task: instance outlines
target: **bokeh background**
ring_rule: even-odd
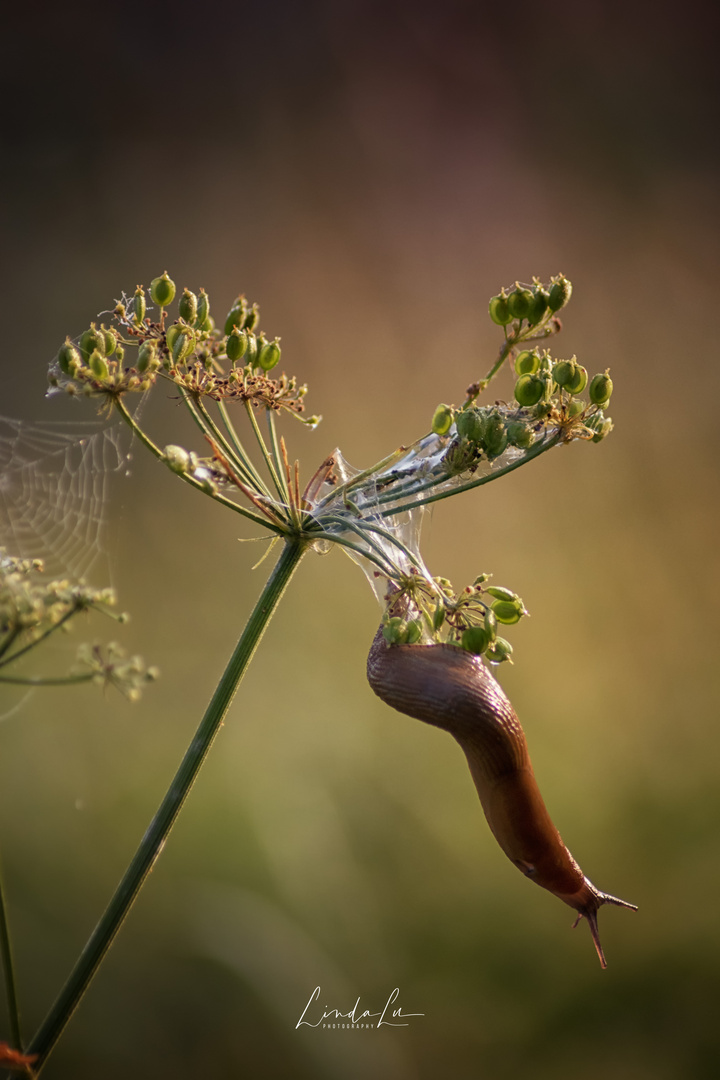
[[[638,902],[638,915],[604,908],[600,924],[610,968],[601,973],[585,927],[570,934],[571,913],[512,869],[489,835],[460,752],[448,737],[389,711],[364,682],[364,660],[380,611],[360,571],[339,553],[307,559],[290,588],[177,826],[132,915],[46,1070],[47,1080],[201,1075],[390,1080],[550,1078],[581,1067],[584,1080],[717,1076],[720,985],[719,861],[717,340],[718,276],[717,10],[708,3],[484,3],[449,0],[98,4],[69,3],[17,6],[3,18],[2,414],[30,420],[95,419],[92,405],[44,400],[46,361],[118,296],[167,269],[181,286],[206,286],[217,314],[241,291],[261,302],[266,332],[282,335],[285,366],[310,383],[309,407],[326,417],[317,432],[284,424],[305,478],[335,445],[360,467],[425,431],[438,400],[457,400],[493,357],[500,337],[485,311],[498,286],[564,271],[576,287],[556,354],[577,354],[591,371],[612,367],[614,433],[605,443],[560,449],[500,483],[439,505],[425,523],[423,553],[432,570],[463,584],[484,569],[519,591],[533,614],[514,634],[517,663],[501,677],[524,723],[543,792],[568,845],[598,886]],[[112,488],[109,557],[95,579],[114,583],[133,618],[121,641],[161,667],[164,676],[137,707],[89,688],[35,694],[0,724],[0,814],[3,858],[26,1031],[40,1023],[154,812],[266,576],[250,531],[136,451],[130,475]],[[315,985],[330,1008],[380,1008],[396,986],[404,1009],[426,1014],[404,1029],[367,1032],[294,1029]],[[195,437],[160,387],[144,416],[160,445]],[[83,636],[118,634],[96,621]]]

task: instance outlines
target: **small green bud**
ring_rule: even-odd
[[[509,625],[511,625],[518,622],[522,616],[523,612],[522,603],[518,598],[511,601],[497,599],[493,602],[492,607],[498,622]]]
[[[104,355],[105,349],[105,337],[102,331],[95,326],[97,325],[93,322],[88,330],[84,331],[80,338],[79,347],[83,357],[87,362],[93,351],[97,351]]]
[[[553,406],[551,402],[542,401],[535,406],[534,415],[538,420],[545,420],[549,418],[553,410]]]
[[[179,331],[175,336],[172,346],[172,354],[173,360],[176,365],[180,363],[185,359],[193,352],[195,345],[195,339],[191,329],[180,324]]]
[[[233,363],[242,358],[246,351],[248,346],[248,337],[245,331],[241,330],[236,326],[228,337],[226,345],[226,353],[228,357]]]
[[[136,368],[138,372],[143,373],[157,370],[159,363],[157,352],[157,344],[153,341],[146,341],[139,347]]]
[[[504,638],[498,637],[489,647],[486,652],[486,659],[495,665],[506,661],[512,663],[511,657],[513,650],[512,646]]]
[[[573,419],[581,414],[587,406],[586,402],[580,399],[574,399],[567,405],[567,413],[569,418]]]
[[[258,351],[258,340],[252,332],[245,332],[247,337],[247,351],[245,357],[246,364],[253,366],[257,363]]]
[[[451,407],[441,403],[436,409],[432,419],[431,428],[432,432],[441,436],[446,435],[453,423],[453,411]]]
[[[433,628],[436,632],[441,628],[445,620],[446,614],[445,608],[442,604],[438,604],[434,610],[433,619]]]
[[[259,307],[257,303],[254,303],[244,319],[243,328],[250,331],[254,330],[257,325],[258,325],[260,317]]]
[[[413,620],[407,623],[406,640],[405,638],[407,644],[414,644],[418,642],[422,635],[422,623],[418,620]]]
[[[196,294],[185,288],[179,302],[178,308],[179,316],[190,325],[194,325],[198,315],[198,298]]]
[[[101,323],[100,331],[104,342],[103,354],[107,357],[111,356],[115,351],[117,344],[117,336],[113,330],[107,328]]]
[[[226,318],[224,326],[224,331],[225,335],[229,335],[235,326],[242,328],[247,314],[247,303],[245,297],[241,294],[234,302]]]
[[[519,376],[527,374],[536,374],[540,368],[540,358],[537,350],[524,350],[518,354],[515,360],[514,367],[516,374]]]
[[[574,395],[582,393],[587,385],[588,379],[588,372],[582,365],[576,364],[574,375],[566,386],[567,391]]]
[[[510,445],[515,446],[520,449],[527,449],[532,446],[535,440],[535,435],[530,426],[521,422],[513,422],[508,425],[507,430],[508,441]]]
[[[590,383],[589,392],[590,401],[594,404],[604,406],[609,400],[613,391],[613,383],[609,376],[607,373],[595,375]]]
[[[507,303],[508,309],[512,317],[521,320],[527,317],[532,308],[533,302],[533,295],[528,289],[521,287],[518,282],[515,287],[508,296]]]
[[[210,309],[209,298],[204,288],[201,287],[197,299],[197,326],[204,331],[209,331],[213,328],[205,325],[210,319]]]
[[[164,459],[171,470],[179,475],[188,472],[190,465],[190,454],[183,448],[176,445],[169,445],[164,448],[163,454]]]
[[[489,641],[494,641],[497,634],[497,619],[494,611],[490,607],[486,612],[484,618],[484,627],[489,636]]]
[[[549,291],[548,306],[553,313],[556,312],[566,305],[570,299],[572,292],[572,284],[564,275],[560,274],[553,280]]]
[[[596,413],[585,421],[585,426],[594,432],[593,442],[601,442],[613,429],[613,423],[611,419],[605,417],[604,413],[601,409]]]
[[[485,423],[483,440],[486,451],[489,456],[495,457],[500,455],[507,446],[508,438],[503,419],[499,412],[493,411],[488,417]]]
[[[506,588],[497,586],[489,586],[484,590],[495,599],[510,602],[518,600],[517,594]]]
[[[528,323],[532,326],[537,325],[542,319],[548,309],[549,293],[541,286],[534,286],[532,291],[533,297],[530,309],[527,316]]]
[[[467,651],[478,655],[482,654],[487,648],[491,640],[488,631],[483,627],[475,626],[466,628],[463,632],[461,639],[461,647]]]
[[[142,324],[145,318],[146,310],[146,300],[144,291],[142,287],[138,286],[134,294],[131,304],[134,320],[137,325]]]
[[[537,404],[543,396],[545,389],[545,385],[544,380],[535,374],[524,374],[518,379],[515,386],[514,395],[520,405],[528,407]]]
[[[455,418],[456,429],[461,438],[466,438],[476,443],[481,443],[483,439],[483,433],[484,427],[482,414],[478,409],[466,409],[458,413]]]
[[[388,644],[393,645],[405,643],[407,636],[407,623],[401,618],[396,616],[389,619],[383,628],[383,635]]]
[[[263,345],[258,354],[257,361],[259,365],[264,371],[268,371],[272,369],[278,364],[281,354],[281,350],[276,338],[274,341]]]
[[[484,585],[485,582],[489,579],[491,575],[484,573],[478,575],[474,581],[473,584],[475,587]]]
[[[82,363],[82,359],[80,353],[74,346],[69,337],[67,337],[65,342],[61,347],[58,353],[57,361],[61,371],[67,376],[74,377]]]
[[[105,358],[99,350],[94,350],[91,354],[88,361],[89,366],[93,374],[96,378],[101,380],[107,378],[109,373],[109,369]]]
[[[489,302],[489,313],[492,321],[501,326],[505,326],[511,322],[513,317],[508,307],[508,299],[503,288],[501,293],[491,298]]]
[[[174,299],[176,292],[176,286],[165,271],[162,276],[156,278],[151,281],[150,290],[150,296],[153,302],[161,308],[167,307]]]

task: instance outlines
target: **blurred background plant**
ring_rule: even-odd
[[[374,462],[392,437],[413,440],[449,385],[466,386],[475,357],[492,354],[496,331],[477,309],[501,282],[564,268],[573,275],[572,347],[590,369],[622,379],[613,433],[598,453],[561,451],[507,481],[436,508],[423,555],[453,580],[473,581],[479,562],[517,590],[535,616],[522,626],[522,664],[502,668],[502,681],[519,713],[552,815],[585,867],[642,905],[638,918],[607,925],[605,975],[550,896],[532,895],[494,847],[451,740],[387,712],[366,687],[363,663],[378,611],[345,559],[307,560],[244,685],[244,697],[116,949],[45,1071],[48,1077],[195,1076],[199,1070],[272,1076],[391,1077],[555,1075],[581,1058],[586,1076],[712,1077],[716,1068],[719,933],[712,905],[718,867],[717,602],[717,366],[707,337],[718,269],[715,22],[715,8],[603,4],[501,7],[389,3],[211,6],[176,6],[12,10],[5,19],[4,206],[3,413],[35,419],[81,417],[73,402],[41,402],[60,326],[77,334],[123,282],[147,281],[148,268],[170,266],[181,286],[198,280],[228,308],[232,281],[261,297],[289,364],[314,386],[324,425],[295,433],[298,455],[319,459],[339,445],[352,463]],[[111,579],[135,616],[134,645],[163,669],[162,689],[129,711],[117,694],[100,703],[49,688],[3,725],[1,804],[5,865],[27,1027],[40,1021],[141,835],[224,662],[228,643],[261,585],[247,531],[210,504],[200,517],[188,489],[134,453],[129,480],[115,483],[110,521]],[[295,1020],[318,983],[332,1002],[382,999],[393,986],[426,1017],[401,1033],[295,1032]],[[159,443],[177,442],[177,419],[158,407]],[[173,102],[198,152],[178,149]],[[91,79],[79,57],[102,57],[103,76]]]

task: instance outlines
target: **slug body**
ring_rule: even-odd
[[[450,732],[463,749],[490,828],[505,854],[524,874],[578,912],[575,926],[582,916],[587,920],[602,967],[607,965],[598,935],[597,910],[605,903],[636,909],[634,905],[599,891],[584,874],[564,844],[549,815],[535,779],[523,730],[511,704],[479,656],[451,644],[421,645],[387,645],[380,626],[368,655],[367,675],[372,688],[381,699],[400,712]]]

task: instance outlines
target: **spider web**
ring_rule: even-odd
[[[129,435],[123,424],[105,428],[101,423],[45,422],[35,423],[0,417],[0,544],[13,556],[43,559],[49,574],[68,574],[75,578],[87,578],[106,551],[107,511],[113,474],[127,474]]]

